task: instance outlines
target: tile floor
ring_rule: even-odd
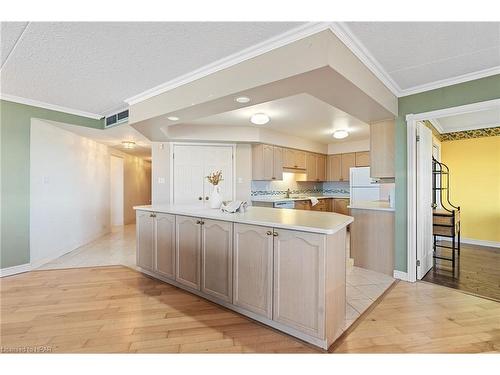
[[[123,265],[135,269],[135,224],[112,228],[112,232],[94,241],[39,267],[40,270],[98,266],[109,265]],[[346,295],[347,299],[346,310],[346,330],[395,280],[387,275],[354,266],[347,269],[346,282]]]

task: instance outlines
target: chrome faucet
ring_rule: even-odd
[[[286,198],[290,198],[290,194],[291,192],[289,188],[288,188],[286,192]]]

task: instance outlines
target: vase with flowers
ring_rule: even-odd
[[[223,202],[219,184],[223,180],[222,175],[222,171],[219,170],[210,174],[210,175],[206,177],[208,181],[213,187],[209,202],[210,202],[210,207],[212,208],[216,208],[216,209],[220,208]]]

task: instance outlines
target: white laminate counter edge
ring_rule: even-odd
[[[300,201],[306,201],[312,199],[310,198],[315,198],[319,200],[324,199],[350,199],[350,197],[347,193],[347,195],[328,195],[312,196],[296,198],[273,197],[272,198],[252,197],[251,196],[251,201],[254,202],[266,202],[273,203],[277,202]]]
[[[349,205],[346,207],[350,209],[367,210],[372,210],[381,211],[394,212],[395,210],[395,208],[379,206],[373,205],[375,206],[365,205]]]
[[[164,205],[154,206],[150,205],[144,206],[135,206],[134,209],[137,210],[195,217],[233,222],[238,223],[270,227],[307,232],[317,233],[330,235],[337,232],[355,220],[350,216],[333,213],[288,209],[280,209],[261,207],[249,207],[245,213],[225,213],[217,209]]]

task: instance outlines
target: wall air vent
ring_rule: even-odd
[[[106,117],[105,122],[105,128],[107,128],[115,126],[123,123],[128,121],[129,114],[129,110],[128,109],[123,111]]]

